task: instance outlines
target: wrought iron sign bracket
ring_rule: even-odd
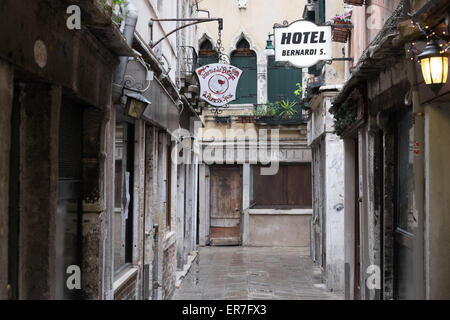
[[[174,18],[162,19],[153,19],[152,17],[151,21],[154,22],[167,22],[171,21],[180,22],[189,22],[175,29],[168,33],[163,37],[154,43],[150,44],[151,48],[153,48],[159,44],[162,41],[167,38],[174,33],[178,31],[187,27],[202,23],[216,21],[218,22],[219,31],[223,30],[223,18],[182,18],[178,19]],[[153,28],[152,31],[150,32],[153,32]]]

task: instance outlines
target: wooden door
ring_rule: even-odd
[[[241,245],[241,221],[242,199],[242,179],[240,166],[211,166],[210,171],[211,176],[210,189],[210,241],[211,245]]]

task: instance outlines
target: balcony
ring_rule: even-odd
[[[285,108],[284,110],[282,106],[274,107],[268,106],[266,105],[262,106],[258,106],[255,112],[255,123],[260,126],[291,125],[297,125],[306,123],[306,122],[302,113],[304,105],[298,102],[292,106],[291,111],[287,113]],[[258,108],[265,108],[267,114],[260,114],[263,112],[258,112]]]
[[[317,77],[312,77],[307,80],[306,96],[306,100],[309,100],[318,92],[319,88],[325,84],[324,78],[323,76],[319,76]]]

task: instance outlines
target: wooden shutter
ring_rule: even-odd
[[[297,88],[296,83],[302,83],[302,69],[275,65],[275,59],[272,55],[270,58],[269,56],[268,75],[268,98],[270,102],[274,102],[284,100],[296,101],[299,99],[295,96],[294,92]]]
[[[261,166],[256,166],[254,171],[253,182],[253,193],[255,208],[269,208],[280,209],[303,208],[312,208],[312,191],[311,168],[311,164],[296,164],[294,165],[284,165],[280,166],[278,173],[272,176],[264,176],[260,174],[261,170]]]
[[[231,64],[244,71],[238,84],[237,93],[237,99],[232,104],[257,104],[257,60],[256,56],[249,56],[233,55],[231,59]]]

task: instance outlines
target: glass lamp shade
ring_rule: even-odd
[[[272,39],[271,41],[270,36],[269,34],[269,39],[267,40],[266,47],[264,52],[265,56],[271,56],[275,55],[275,51],[274,49]]]
[[[431,41],[423,53],[418,56],[421,66],[422,73],[425,83],[428,85],[437,93],[447,81],[448,77],[448,55],[441,53],[441,52],[437,44],[433,41]]]
[[[144,113],[146,109],[151,103],[151,102],[147,100],[144,96],[138,93],[132,92],[128,93],[126,93],[127,99],[127,115],[134,118],[139,119]]]
[[[426,84],[428,85],[435,84],[444,84],[447,82],[448,74],[448,57],[442,56],[436,57],[425,58],[421,60],[422,73]]]
[[[141,101],[133,99],[130,99],[130,102],[128,111],[128,115],[134,118],[135,118],[139,119],[142,115],[144,113],[146,106],[147,108],[147,103],[145,103]]]

